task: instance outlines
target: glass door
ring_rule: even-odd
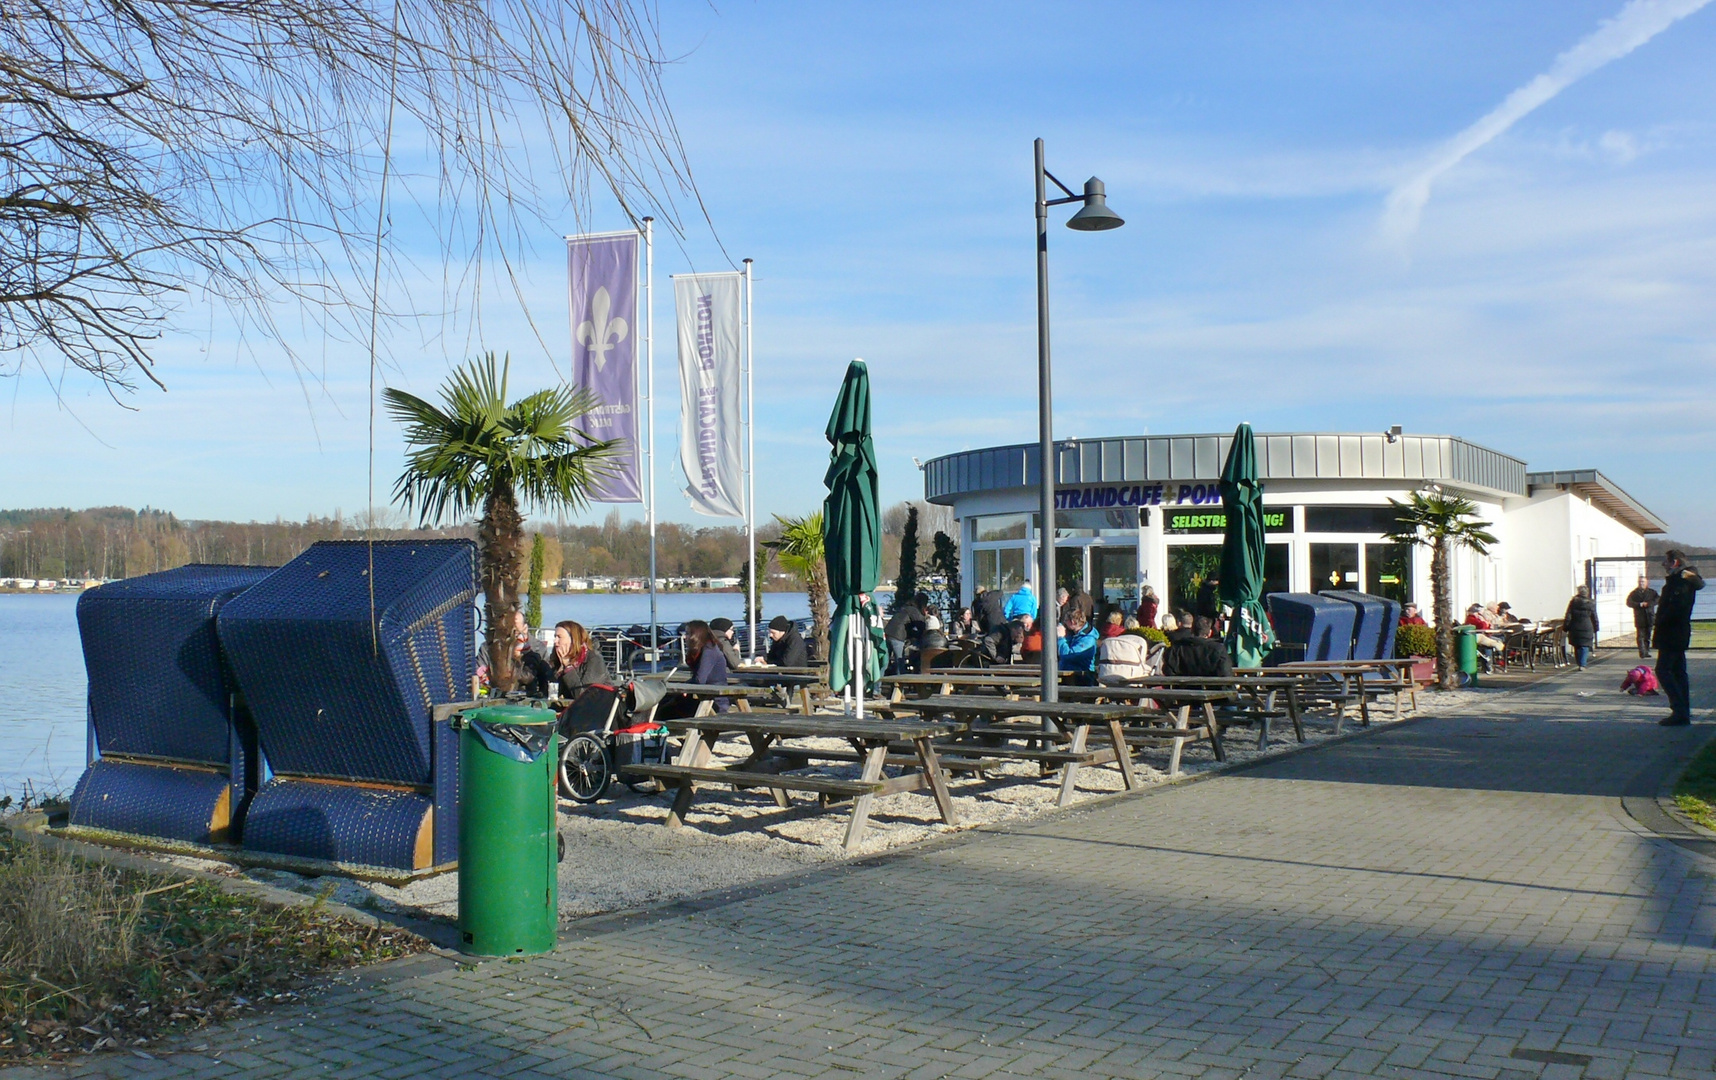
[[[1116,605],[1126,612],[1130,612],[1136,608],[1139,598],[1139,588],[1137,564],[1137,548],[1133,546],[1104,545],[1091,548],[1093,579],[1099,588],[1096,597],[1100,605]]]
[[[1309,545],[1310,563],[1310,585],[1313,592],[1340,590],[1359,590],[1361,586],[1359,570],[1359,544],[1313,543]]]
[[[1406,604],[1410,599],[1411,577],[1411,545],[1396,543],[1371,543],[1365,545],[1365,564],[1366,592]]]

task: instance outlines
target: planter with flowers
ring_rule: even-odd
[[[1434,630],[1430,626],[1404,625],[1397,628],[1395,644],[1395,654],[1397,658],[1412,658],[1411,676],[1415,681],[1425,684],[1434,683],[1436,679],[1435,662],[1436,643]]]

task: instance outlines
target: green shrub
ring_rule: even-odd
[[[1153,627],[1139,627],[1126,632],[1141,636],[1153,643],[1166,644],[1168,640],[1166,632]]]
[[[1395,654],[1398,659],[1415,656],[1434,656],[1436,651],[1436,642],[1434,630],[1430,627],[1417,625],[1407,625],[1398,627],[1395,646]]]

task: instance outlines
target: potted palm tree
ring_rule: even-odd
[[[525,523],[520,503],[546,511],[582,509],[592,483],[615,455],[617,442],[595,440],[572,425],[598,405],[587,393],[562,386],[533,393],[507,404],[509,361],[490,352],[454,370],[442,388],[440,407],[394,387],[383,391],[388,412],[403,425],[409,450],[404,470],[395,485],[394,497],[426,527],[477,516],[479,574],[484,593],[490,688],[500,693],[514,688],[513,638],[524,558]]]
[[[819,511],[806,516],[791,518],[776,517],[783,530],[779,538],[763,545],[773,552],[782,569],[797,576],[804,584],[813,623],[813,632],[818,658],[826,660],[829,655],[829,592],[823,532],[823,514]]]
[[[1436,648],[1436,682],[1439,689],[1454,689],[1454,622],[1449,564],[1452,549],[1464,546],[1483,556],[1497,540],[1488,530],[1492,523],[1476,519],[1477,506],[1465,497],[1446,494],[1436,487],[1427,492],[1414,492],[1407,504],[1389,500],[1397,514],[1397,527],[1386,535],[1396,542],[1429,547],[1432,554],[1431,570]]]

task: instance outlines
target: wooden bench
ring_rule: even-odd
[[[1037,717],[1054,725],[1068,736],[1066,750],[1041,748],[1000,748],[982,743],[941,741],[937,747],[942,754],[956,756],[984,754],[999,756],[1002,749],[1014,760],[1035,760],[1046,767],[1059,767],[1063,773],[1058,805],[1070,804],[1078,772],[1082,767],[1110,763],[1117,763],[1126,790],[1139,787],[1124,726],[1127,722],[1152,721],[1166,717],[1161,711],[1125,705],[1062,701],[1052,702],[1025,701],[961,695],[938,695],[892,703],[890,709],[960,718],[967,733],[976,726],[976,737],[992,742],[998,738],[1044,741],[1055,733],[991,723],[1011,717]],[[1184,741],[1198,737],[1189,730],[1176,726],[1153,729],[1174,741],[1173,768],[1177,776],[1180,747]],[[1110,738],[1108,747],[1091,747],[1090,736],[1092,725],[1106,726]]]
[[[730,784],[738,788],[764,788],[772,791],[778,806],[789,808],[788,791],[816,793],[824,800],[851,798],[854,803],[843,846],[849,851],[857,846],[867,825],[875,796],[930,788],[944,823],[958,824],[947,786],[947,774],[936,753],[935,741],[957,733],[964,725],[919,720],[903,722],[883,718],[809,717],[793,713],[751,711],[664,721],[669,728],[685,735],[681,749],[672,765],[628,765],[621,768],[623,774],[653,777],[677,790],[664,825],[670,828],[682,827],[698,784]],[[858,780],[797,776],[757,768],[779,754],[782,739],[821,738],[844,740],[863,761]],[[747,736],[753,752],[735,768],[710,768],[711,747],[728,733]],[[915,751],[915,771],[887,778],[890,745],[907,742]]]

